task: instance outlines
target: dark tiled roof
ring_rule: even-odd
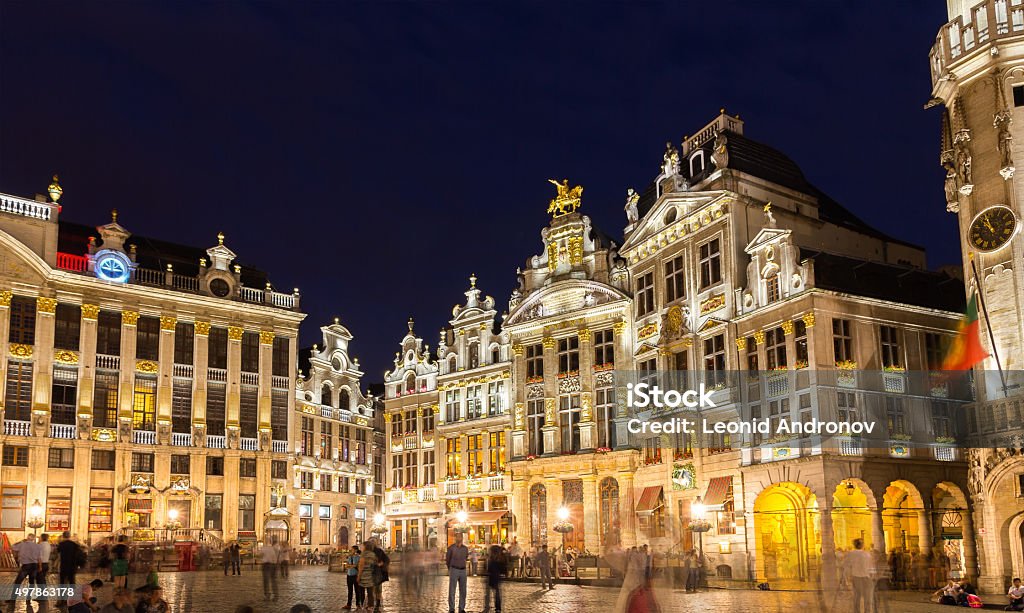
[[[188,276],[198,276],[200,257],[209,259],[205,249],[178,244],[133,234],[126,242],[126,247],[136,245],[136,259],[140,267],[155,270],[166,270],[166,264],[172,264],[174,272]],[[88,251],[88,240],[90,236],[96,237],[98,245],[102,246],[97,228],[60,219],[59,224],[58,251],[78,255],[85,255]],[[244,286],[263,289],[267,282],[267,273],[237,262],[241,267],[241,281]]]
[[[873,262],[822,252],[803,253],[802,258],[813,260],[815,282],[816,288],[954,312],[963,312],[965,308],[965,289],[962,281],[943,272],[934,272],[912,267]]]

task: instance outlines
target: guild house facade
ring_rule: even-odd
[[[1024,196],[1024,180],[1014,169],[1024,158],[1024,36],[1024,7],[1015,2],[952,0],[948,1],[948,22],[940,27],[929,56],[932,81],[932,97],[926,106],[941,107],[941,148],[938,158],[944,170],[945,209],[955,215],[961,241],[967,292],[978,296],[981,342],[990,356],[976,367],[977,401],[967,411],[972,432],[968,486],[978,542],[979,586],[986,590],[1004,593],[1012,577],[1024,576],[1024,350],[1024,239],[1021,234]]]
[[[2,445],[0,530],[14,542],[35,529],[50,532],[70,531],[86,543],[123,532],[140,541],[166,538],[165,528],[195,539],[201,529],[208,540],[259,539],[274,507],[285,506],[283,491],[289,484],[288,421],[295,394],[291,377],[296,365],[296,336],[301,319],[298,291],[278,292],[261,271],[240,264],[222,236],[206,250],[135,236],[119,222],[116,210],[108,223],[94,228],[60,220],[62,188],[55,177],[49,188],[50,199],[0,195],[0,345],[5,353],[0,372],[6,382],[2,389]]]

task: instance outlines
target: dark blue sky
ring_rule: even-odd
[[[316,342],[319,326],[337,314],[356,336],[353,346],[372,382],[381,378],[411,315],[430,346],[475,271],[484,290],[505,305],[517,266],[539,250],[553,176],[585,185],[583,210],[611,234],[621,235],[624,190],[644,187],[657,173],[665,142],[696,132],[723,106],[746,121],[746,134],[790,154],[814,184],[886,232],[927,247],[931,267],[959,261],[955,218],[943,211],[938,110],[921,110],[930,93],[927,53],[945,16],[944,2],[714,2],[642,3],[278,2],[274,3],[6,2],[0,4],[0,191],[24,195],[42,192],[54,170],[62,177],[64,218],[91,224],[105,223],[116,206],[122,224],[137,233],[200,246],[212,245],[219,229],[244,262],[268,270],[278,288],[301,287],[307,317],[302,341]]]

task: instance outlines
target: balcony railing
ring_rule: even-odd
[[[133,430],[133,441],[135,444],[156,445],[156,431],[140,430]]]
[[[494,492],[497,491],[504,491],[504,476],[497,476],[495,477],[488,477],[488,491]]]
[[[840,455],[849,456],[856,456],[864,454],[860,439],[852,438],[839,438],[839,451]]]
[[[85,256],[61,252],[57,252],[56,265],[60,269],[72,272],[86,272],[89,259]]]
[[[288,454],[288,441],[273,440],[272,443],[272,449],[273,453]]]
[[[906,375],[901,372],[883,372],[882,375],[883,388],[886,393],[896,393],[901,394],[906,393]]]
[[[209,367],[207,375],[209,381],[214,382],[227,382],[227,369],[215,368]]]
[[[275,389],[289,389],[289,378],[285,376],[271,376],[271,387]]]
[[[434,502],[436,499],[436,487],[430,486],[432,487],[425,487],[420,489],[420,500],[423,502]]]
[[[31,436],[31,421],[12,420],[8,419],[4,421],[4,434],[10,436]]]
[[[966,24],[960,15],[941,28],[930,53],[933,83],[943,76],[946,66],[956,61],[986,43],[1024,32],[1024,4],[1019,0],[989,0],[979,3],[970,9],[970,19]]]
[[[404,492],[400,489],[396,489],[390,491],[388,496],[389,504],[401,504],[403,501]]]
[[[181,378],[193,378],[194,370],[193,365],[187,364],[173,364],[173,376]]]
[[[115,370],[120,370],[120,357],[116,355],[96,354],[96,368]]]
[[[461,494],[460,489],[461,481],[449,481],[444,483],[445,489],[445,495],[448,496]]]
[[[765,382],[767,387],[766,392],[768,398],[775,398],[789,394],[789,377],[786,371],[769,374]]]
[[[240,449],[246,451],[258,451],[258,439],[256,438],[240,437]]]
[[[226,437],[223,435],[207,435],[207,447],[214,449],[226,449]]]
[[[321,416],[324,418],[329,418],[329,419],[334,417],[334,409],[328,406],[321,405],[320,410],[321,408]]]
[[[251,385],[255,386],[259,384],[259,373],[243,371],[240,374],[240,380],[241,384],[246,385]]]
[[[937,461],[946,461],[948,462],[957,460],[957,450],[955,447],[939,446],[934,448],[934,456]]]
[[[56,424],[50,423],[50,438],[65,439],[77,439],[77,426],[65,424]]]
[[[173,432],[171,438],[171,442],[173,446],[189,447],[192,446],[192,435],[189,433],[183,433]]]
[[[0,212],[36,219],[49,221],[54,216],[54,212],[57,208],[56,204],[34,201],[4,194],[0,194]]]

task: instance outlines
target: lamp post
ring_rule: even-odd
[[[698,538],[698,549],[699,555],[698,559],[700,564],[701,577],[703,576],[703,568],[704,562],[702,537],[703,533],[709,531],[711,527],[710,523],[706,518],[706,506],[702,501],[699,495],[691,506],[691,520],[689,526],[691,532],[696,533]],[[698,578],[698,584],[703,583],[703,578]]]
[[[28,527],[33,529],[33,536],[35,537],[39,528],[43,527],[43,511],[42,506],[39,500],[35,499],[29,509],[29,519],[26,523]]]
[[[370,531],[372,535],[376,535],[383,541],[382,536],[386,534],[388,530],[385,524],[386,520],[386,516],[382,513],[378,513],[373,516],[373,525]],[[381,542],[381,546],[385,543]]]
[[[565,547],[566,535],[574,530],[573,524],[569,521],[570,511],[565,506],[561,506],[556,513],[559,520],[553,527],[554,531],[562,534],[562,550],[561,554],[563,559],[565,559]]]

